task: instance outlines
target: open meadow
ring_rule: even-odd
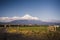
[[[41,27],[5,27],[7,28],[0,27],[0,39],[3,40],[5,39],[10,40],[60,40],[60,32],[58,31],[48,31],[48,27],[43,27],[39,26]]]

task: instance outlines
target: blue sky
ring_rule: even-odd
[[[20,16],[24,16],[25,14],[29,14],[29,15],[37,17],[41,19],[41,20],[45,20],[52,19],[60,20],[60,1],[58,0],[7,0],[3,1],[5,0],[0,0],[0,17],[7,17]]]

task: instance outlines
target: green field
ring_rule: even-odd
[[[48,31],[48,27],[42,27],[40,26],[40,27],[6,27],[5,29],[4,27],[0,27],[0,37],[2,37],[3,39],[4,35],[7,35],[7,38],[8,40],[60,40],[60,31],[53,31],[53,32],[52,31]],[[3,34],[1,34],[1,32],[6,32],[7,34],[5,34],[3,33]],[[60,28],[59,28],[60,29]],[[2,35],[2,36],[1,35]]]
[[[56,31],[57,32],[49,32],[47,27],[7,27],[7,32],[12,34],[15,33],[17,33],[14,35],[19,34],[19,35],[22,34],[23,38],[21,39],[25,40],[60,40],[60,32]],[[24,39],[24,38],[25,38],[26,39]]]
[[[7,27],[7,32],[11,33],[15,33],[14,32],[16,33],[23,32],[43,32],[41,31],[47,32],[47,27]]]

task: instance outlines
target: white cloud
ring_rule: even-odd
[[[8,17],[0,17],[0,22],[8,22],[12,21],[12,19]]]
[[[0,17],[0,22],[10,22],[14,20],[23,20],[21,19],[26,20],[39,20],[39,18],[37,17],[33,17],[27,14],[22,17],[16,17],[18,16],[10,17]]]

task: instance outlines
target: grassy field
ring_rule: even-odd
[[[47,27],[8,27],[6,28],[0,27],[0,32],[2,29],[4,33],[5,31],[6,33],[5,34],[3,33],[4,34],[0,33],[0,39],[2,40],[6,39],[9,40],[60,40],[60,32],[57,31],[53,32],[49,32]],[[3,30],[3,29],[4,29],[5,30]],[[1,38],[2,36],[2,39]]]
[[[46,32],[47,31],[47,27],[8,27],[7,30],[7,32],[11,33],[15,33],[14,32],[16,33],[23,32],[40,32],[45,31]]]

